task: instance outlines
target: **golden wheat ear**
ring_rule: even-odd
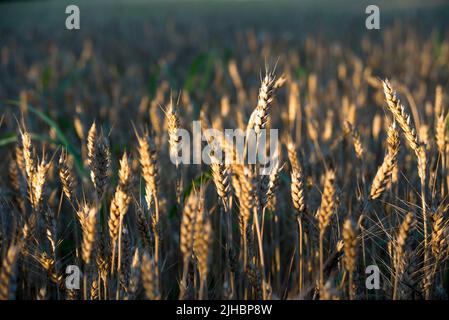
[[[59,162],[59,175],[61,183],[63,188],[63,192],[69,202],[73,203],[76,202],[76,195],[77,181],[73,166],[73,158],[68,155],[67,149],[63,148],[60,155]]]

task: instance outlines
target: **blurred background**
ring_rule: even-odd
[[[75,57],[79,57],[88,40],[104,61],[115,64],[119,71],[137,64],[150,79],[151,71],[162,62],[172,77],[172,85],[181,89],[186,77],[185,73],[201,54],[213,54],[225,59],[237,55],[242,45],[255,45],[248,41],[247,35],[252,32],[256,42],[270,41],[276,43],[268,52],[260,52],[260,56],[277,58],[289,46],[289,51],[302,45],[309,36],[328,43],[337,40],[356,51],[360,50],[362,38],[379,39],[382,33],[394,24],[404,25],[426,38],[441,42],[448,22],[449,2],[442,0],[421,1],[417,0],[367,1],[363,0],[320,1],[302,0],[185,0],[149,1],[141,0],[101,0],[59,1],[8,1],[0,3],[0,44],[3,48],[12,42],[17,47],[29,48],[22,54],[28,57],[49,53],[55,45],[62,51],[69,53]],[[72,31],[65,28],[65,7],[70,4],[78,4],[81,14],[81,30]],[[365,26],[365,8],[371,4],[379,5],[381,17],[381,30],[367,30]],[[3,78],[0,96],[17,94],[13,87],[19,83],[11,84]]]

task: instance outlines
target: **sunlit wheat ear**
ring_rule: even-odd
[[[335,197],[336,193],[335,184],[335,173],[333,169],[329,169],[325,174],[324,183],[324,188],[321,199],[321,204],[318,210],[317,215],[319,226],[320,233],[323,234],[330,222],[333,213],[335,208]]]
[[[292,140],[289,137],[286,144],[288,155],[288,156],[292,171],[301,171],[300,164],[298,160],[297,152],[296,151],[296,147]]]
[[[242,236],[246,236],[246,232],[251,214],[253,209],[256,204],[256,194],[255,196],[256,184],[255,179],[250,169],[246,167],[244,169],[243,175],[239,177],[240,181],[241,191],[240,205],[239,218],[239,222],[240,232]]]
[[[265,128],[268,120],[271,103],[273,101],[276,79],[274,74],[270,72],[267,72],[264,77],[262,81],[260,86],[258,98],[257,105],[251,116],[248,124],[247,131],[253,129],[257,135]]]
[[[196,226],[197,224],[194,240],[194,252],[198,265],[198,270],[200,274],[200,278],[203,283],[207,278],[208,273],[209,269],[209,264],[210,250],[212,239],[212,228],[210,220],[207,217],[204,222],[196,221]]]
[[[142,257],[141,270],[142,283],[144,288],[147,299],[152,300],[160,300],[160,295],[158,289],[159,284],[158,284],[156,275],[155,270],[155,265],[153,260],[149,257],[148,253],[145,252]]]
[[[50,166],[50,163],[47,163],[44,158],[37,166],[35,173],[31,181],[31,187],[32,185],[30,197],[32,205],[35,211],[39,211],[42,205],[45,184],[46,182],[46,177],[48,170]]]
[[[98,276],[97,276],[92,280],[90,290],[90,300],[99,300],[99,287]]]
[[[203,215],[200,196],[196,193],[192,192],[185,203],[181,222],[180,231],[180,249],[183,255],[184,260],[189,260],[192,254],[193,247],[194,241],[195,227],[198,216]]]
[[[349,121],[345,121],[344,124],[344,131],[351,135],[355,152],[357,158],[361,160],[362,158],[363,160],[364,153],[364,149],[359,132],[357,131]]]
[[[231,193],[231,166],[222,162],[218,160],[211,163],[212,176],[214,184],[216,188],[217,193],[222,202],[226,211],[229,207],[229,200]]]
[[[180,145],[181,139],[178,131],[180,126],[178,112],[176,106],[171,99],[166,112],[167,126],[168,134],[169,150],[171,159],[178,159],[178,152]],[[177,168],[180,163],[177,162],[175,164]]]
[[[151,241],[150,230],[150,226],[147,218],[145,215],[144,210],[141,206],[136,204],[136,210],[137,226],[136,226],[138,230],[140,235],[140,239],[144,248],[149,248]]]
[[[387,185],[391,178],[395,164],[395,160],[388,154],[386,154],[383,161],[382,165],[378,169],[371,185],[370,194],[370,199],[375,199],[380,198],[385,190]]]
[[[387,134],[387,152],[390,156],[391,157],[396,158],[399,151],[400,145],[399,133],[396,126],[396,122],[395,121],[388,127]]]
[[[93,257],[97,238],[97,207],[91,206],[85,204],[79,209],[78,214],[79,219],[82,229],[82,258],[85,264],[88,265],[91,263],[92,255]]]
[[[296,169],[292,169],[291,174],[291,194],[293,205],[296,210],[298,215],[302,215],[304,212],[306,207],[305,196],[304,181],[304,177],[302,171],[297,171]]]
[[[403,260],[406,247],[406,243],[412,229],[415,223],[414,217],[413,213],[409,212],[405,217],[399,229],[398,234],[396,238],[395,256],[396,262],[395,261],[396,270],[399,270],[399,272],[402,272],[404,267]]]
[[[131,179],[132,179],[130,166],[126,151],[120,161],[119,178],[119,183],[114,194],[113,198],[111,202],[110,210],[110,214],[108,222],[109,230],[110,237],[113,244],[115,243],[118,237],[119,232],[120,222],[128,211],[129,204],[131,200]]]
[[[58,275],[57,271],[56,270],[56,262],[54,258],[54,257],[49,256],[45,251],[38,253],[37,258],[36,258],[38,262],[46,272],[49,279],[56,284],[59,284],[62,279],[62,275]]]
[[[387,143],[387,152],[384,158],[382,165],[378,169],[371,185],[370,192],[370,199],[377,199],[382,195],[386,188],[388,184],[392,179],[393,172],[397,164],[397,155],[399,151],[400,141],[398,132],[396,128],[395,122],[388,127],[387,136],[388,134]]]
[[[399,152],[400,146],[399,132],[398,131],[396,127],[396,122],[394,121],[389,127],[387,133],[387,153],[391,156],[395,158],[393,170],[392,169],[391,182],[395,184],[398,180],[398,172],[399,172],[397,156]]]
[[[28,183],[30,184],[34,175],[34,173],[36,169],[35,164],[34,151],[29,133],[25,132],[21,132],[22,150],[24,163],[25,167],[25,171],[27,176]]]
[[[17,269],[17,260],[19,256],[20,250],[17,245],[11,244],[6,252],[6,254],[2,262],[2,267],[0,271],[0,300],[9,300],[15,298],[16,289]]]
[[[410,116],[405,109],[398,98],[396,93],[393,89],[388,79],[383,81],[383,87],[388,109],[392,114],[394,118],[401,128],[408,143],[410,147],[415,153],[418,158],[419,150],[419,145],[420,145],[415,126],[412,121]]]
[[[176,169],[176,182],[175,180],[176,188],[176,196],[178,204],[182,207],[182,173],[180,169],[179,152],[181,145],[181,136],[179,135],[179,131],[180,123],[177,108],[170,97],[170,102],[168,107],[165,113],[166,114],[168,135],[169,152],[170,156],[170,160],[175,162]]]
[[[393,264],[395,271],[395,280],[393,290],[393,299],[397,299],[397,291],[399,283],[405,268],[405,258],[406,246],[407,240],[410,235],[411,231],[415,224],[415,219],[413,213],[409,212],[404,218],[399,229],[395,242],[393,258]]]
[[[67,155],[67,150],[63,149],[60,156],[59,163],[59,175],[62,185],[64,194],[69,201],[73,201],[76,197],[76,192],[77,182],[73,167],[73,159]]]
[[[87,140],[87,144],[88,158],[87,160],[89,167],[92,167],[93,165],[95,154],[95,147],[97,139],[97,133],[96,124],[94,121],[88,132]]]
[[[98,174],[96,172],[95,155],[96,151],[95,150],[97,142],[98,137],[97,133],[96,122],[94,121],[89,129],[86,141],[87,157],[87,165],[90,171],[90,177],[93,184],[98,198],[98,190],[96,186],[96,182],[95,181]],[[108,164],[109,166],[109,162],[108,160]]]
[[[301,162],[296,151],[296,147],[292,140],[288,137],[286,145],[291,169],[291,182],[290,186],[291,188],[291,192],[292,202],[297,214],[301,216],[304,212],[306,207],[305,188],[305,179],[303,167]]]
[[[435,259],[439,260],[444,250],[446,245],[447,235],[447,228],[444,224],[444,216],[442,210],[437,210],[431,217],[432,232],[431,237],[431,244],[432,252],[435,258]]]
[[[142,176],[145,180],[146,186],[146,199],[148,208],[150,209],[154,200],[151,198],[157,197],[157,187],[159,183],[159,170],[157,160],[157,156],[156,147],[154,141],[148,132],[145,132],[143,136],[138,136],[138,141],[139,147],[138,147],[140,166],[141,164]]]
[[[276,192],[279,186],[279,178],[282,168],[279,163],[278,160],[273,167],[269,175],[264,175],[261,181],[261,189],[260,200],[262,209],[269,207],[270,203],[274,202],[276,196]]]

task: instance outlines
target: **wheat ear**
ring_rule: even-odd
[[[200,223],[204,213],[203,208],[203,200],[201,195],[194,191],[189,196],[184,206],[180,229],[180,248],[183,258],[183,270],[180,285],[180,291],[179,298],[181,299],[185,298],[187,286],[187,278],[189,266],[192,257],[195,235],[195,231],[197,231],[197,220],[198,218]]]
[[[388,135],[387,142],[387,152],[384,157],[383,163],[378,169],[371,185],[370,192],[370,199],[374,200],[381,197],[386,188],[388,184],[392,179],[394,169],[397,165],[397,155],[399,151],[400,142],[398,132],[396,128],[395,121],[393,124],[389,126],[387,134]]]
[[[349,275],[349,293],[350,299],[354,299],[354,285],[353,276],[356,266],[357,250],[356,252],[357,246],[357,237],[356,228],[355,224],[351,218],[348,218],[343,225],[343,229],[342,233],[344,244],[344,266]]]
[[[389,111],[391,112],[401,128],[410,147],[414,152],[417,158],[418,164],[418,173],[421,183],[421,204],[423,224],[424,244],[424,266],[426,269],[428,256],[428,236],[427,225],[426,202],[426,178],[427,160],[425,146],[419,142],[415,127],[409,114],[408,114],[398,98],[387,78],[383,83],[383,87],[386,100]]]
[[[414,220],[414,214],[409,211],[405,217],[399,229],[398,234],[396,238],[396,242],[394,258],[395,276],[393,292],[393,300],[396,300],[397,296],[397,289],[400,278],[404,270],[404,265],[405,265],[404,261],[406,245],[407,238],[408,238],[415,221]]]
[[[73,166],[73,162],[72,158],[67,155],[67,150],[63,149],[60,156],[59,163],[59,175],[62,185],[64,194],[69,201],[71,202],[75,200],[77,183],[76,177],[74,173]]]
[[[115,259],[115,253],[118,239],[118,254],[119,260],[117,266],[119,271],[121,267],[120,259],[121,255],[121,235],[123,219],[128,210],[129,204],[131,200],[131,171],[128,158],[126,152],[125,153],[120,161],[119,178],[119,183],[117,187],[113,198],[111,202],[110,210],[110,214],[108,222],[109,229],[109,233],[111,240],[111,246],[113,250],[112,255],[112,272],[114,271]]]
[[[102,198],[105,188],[107,184],[108,173],[110,164],[110,160],[109,147],[108,140],[102,134],[98,135],[95,122],[94,122],[89,131],[87,139],[88,159],[88,164],[90,171],[91,180],[93,184],[97,194],[98,199]]]
[[[153,231],[154,235],[154,258],[157,269],[156,274],[159,275],[159,255],[160,245],[159,222],[160,217],[159,216],[158,188],[159,182],[159,168],[157,160],[157,155],[156,146],[152,135],[146,130],[143,136],[137,136],[138,140],[139,148],[138,147],[140,166],[141,164],[142,175],[145,181],[145,197],[147,204],[148,210],[152,209],[154,203]],[[141,223],[143,223],[143,219],[140,219]]]
[[[205,297],[205,292],[207,284],[207,279],[209,268],[210,247],[212,242],[212,228],[210,220],[207,217],[202,224],[197,218],[196,225],[196,229],[194,240],[194,253],[197,260],[198,265],[198,269],[200,276],[200,289],[198,297],[201,301]]]
[[[332,215],[334,211],[335,205],[335,173],[332,168],[326,171],[324,181],[324,190],[322,194],[321,203],[317,213],[317,216],[319,228],[319,245],[320,267],[320,288],[324,288],[323,259],[323,247],[324,235],[327,228],[330,223]]]

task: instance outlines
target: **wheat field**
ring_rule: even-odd
[[[97,20],[88,15],[78,33],[54,29],[54,22],[32,27],[11,25],[6,13],[31,15],[26,4],[3,5],[4,20],[0,26],[0,173],[0,299],[39,300],[231,299],[398,300],[449,299],[449,209],[448,143],[449,79],[449,28],[436,0],[436,9],[421,16],[402,15],[393,9],[384,18],[381,30],[369,32],[364,28],[364,14],[351,13],[345,23],[334,17],[321,16],[316,22],[305,14],[287,26],[278,20],[292,8],[289,1],[279,12],[264,4],[258,9],[243,3],[241,12],[230,6],[214,21],[214,10],[202,12],[198,3],[180,4],[174,21],[162,19],[172,10],[159,3],[160,16],[153,12],[145,16],[137,6],[125,8],[130,20],[113,23],[104,17],[116,18],[117,11],[107,11]],[[170,160],[184,142],[179,135],[181,128],[192,134],[192,121],[199,121],[202,129],[277,130],[280,146],[279,159],[267,175],[260,174],[259,165],[242,162],[186,164]],[[379,275],[375,290],[367,285],[367,268],[374,265]],[[223,139],[217,143],[235,161],[236,147]],[[72,267],[80,270],[77,286],[69,286]],[[202,148],[217,141],[202,140]],[[339,32],[328,32],[340,25]]]

